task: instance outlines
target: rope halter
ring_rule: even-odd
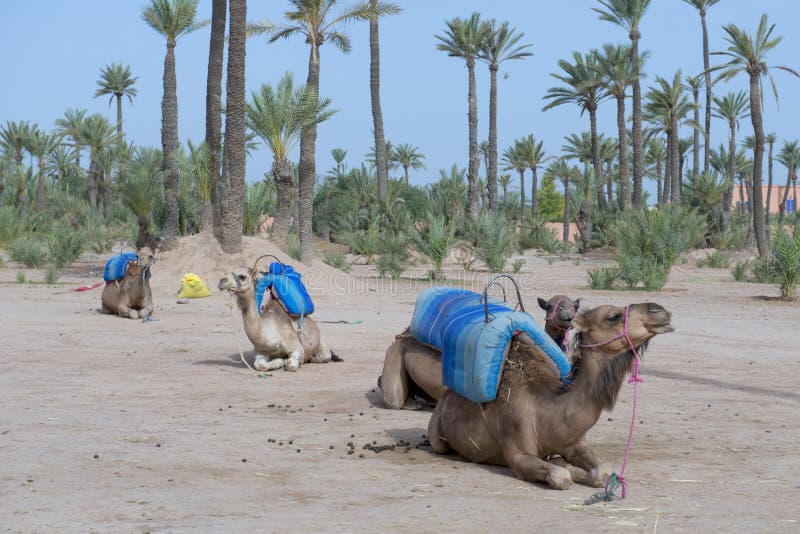
[[[557,314],[561,303],[566,297],[562,296],[556,302],[550,311],[550,314],[546,316],[545,323],[549,321],[552,326],[564,333],[564,337],[562,343],[564,352],[569,359],[569,338],[568,334],[572,327],[571,325],[566,327],[561,326],[558,322]]]

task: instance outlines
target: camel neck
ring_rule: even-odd
[[[565,414],[570,420],[575,417],[584,418],[592,418],[589,426],[593,425],[599,418],[603,410],[612,410],[614,406],[626,375],[631,371],[632,363],[632,352],[626,351],[610,358],[599,354],[592,354],[596,349],[581,348],[575,359],[580,358],[579,371],[574,383],[568,392],[563,395],[574,401],[567,404],[576,414]]]

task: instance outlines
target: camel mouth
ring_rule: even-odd
[[[674,332],[675,330],[674,326],[672,326],[669,320],[667,322],[651,326],[650,330],[655,334],[661,334]]]

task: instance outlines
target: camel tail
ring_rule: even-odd
[[[334,362],[343,362],[344,360],[334,352],[331,349],[331,361]]]

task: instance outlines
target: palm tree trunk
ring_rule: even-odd
[[[639,34],[638,29],[633,29],[631,33],[631,38],[633,46],[632,53],[634,60],[634,73],[632,97],[633,101],[632,141],[633,145],[633,194],[632,203],[635,208],[642,208],[642,182],[644,174],[643,158],[642,153],[642,123],[641,92],[639,76],[639,55],[638,50]]]
[[[745,189],[744,179],[740,175],[739,200],[739,210],[743,213],[749,211],[746,207],[744,191]],[[748,199],[752,198],[748,193]]]
[[[700,134],[699,130],[695,127],[693,130],[693,151],[692,174],[692,184],[699,173]],[[695,125],[699,125],[699,88],[693,90],[693,97],[694,111],[693,118]]]
[[[89,182],[89,196],[90,206],[97,211],[98,207],[97,199],[98,197],[98,192],[97,165],[92,156],[90,156],[90,161],[88,174]]]
[[[729,139],[729,152],[728,175],[728,186],[723,198],[723,232],[727,231],[730,227],[730,213],[732,209],[733,193],[733,188],[735,181],[735,162],[736,148],[735,131],[736,123],[728,123],[731,131]],[[742,201],[742,209],[745,208]]]
[[[377,174],[379,199],[386,200],[388,178],[386,144],[384,137],[384,129],[380,99],[380,68],[379,37],[378,16],[370,18],[369,25],[370,67],[370,88],[375,148],[375,161]],[[371,8],[376,9],[377,0],[370,0]]]
[[[766,207],[765,212],[765,224],[768,229],[770,222],[770,204],[772,192],[773,184],[773,150],[774,146],[773,143],[769,143],[768,168],[768,183],[767,194],[765,204]]]
[[[479,196],[478,175],[480,163],[480,159],[478,151],[477,128],[478,123],[477,110],[477,96],[474,59],[470,57],[467,61],[469,81],[468,92],[469,157],[468,174],[468,206],[470,219],[474,221],[477,220],[479,213]]]
[[[227,67],[225,141],[223,160],[223,191],[221,222],[221,233],[219,241],[223,251],[228,254],[242,252],[243,212],[246,166],[245,94],[246,16],[246,0],[229,0],[229,46]]]
[[[779,207],[779,213],[778,224],[782,225],[786,209],[786,204],[788,199],[788,195],[792,182],[793,172],[791,168],[788,171],[786,183],[783,194],[783,197]]]
[[[488,159],[486,167],[487,179],[488,199],[489,209],[492,214],[496,214],[498,209],[497,188],[497,159],[498,155],[497,150],[497,75],[498,65],[493,63],[489,66],[490,76],[489,117],[488,150]]]
[[[670,201],[672,178],[674,172],[672,164],[673,162],[671,157],[674,140],[673,136],[667,131],[667,143],[666,158],[665,173],[662,196],[662,200],[666,206]]]
[[[600,159],[600,150],[597,131],[596,104],[588,106],[590,121],[590,126],[592,149],[592,160],[596,183],[596,192],[598,205],[602,210],[605,206],[605,201],[603,188],[602,171],[602,163]]]
[[[115,94],[116,100],[117,121],[116,125],[116,129],[119,143],[122,140],[123,132],[123,122],[122,99],[123,94]]]
[[[617,97],[617,118],[619,141],[619,167],[620,173],[618,191],[618,195],[620,198],[620,208],[624,210],[631,207],[630,177],[629,175],[627,135],[625,119],[625,108],[624,95]]]
[[[656,161],[656,166],[657,188],[657,204],[659,208],[662,207],[662,203],[664,202],[662,187],[663,170],[662,161],[658,160],[660,161]]]
[[[705,10],[701,9],[700,11],[703,36],[703,54],[706,94],[705,117],[704,154],[704,173],[710,173],[710,137],[711,121],[712,99],[712,82],[709,61],[709,53],[708,34],[705,15]]]
[[[677,116],[674,112],[670,120],[671,123],[670,132],[673,137],[672,152],[670,156],[672,159],[672,167],[673,171],[672,180],[670,202],[678,208],[681,204],[681,200],[682,162],[680,156],[680,149],[679,145],[680,141]]]
[[[313,230],[312,226],[313,208],[313,196],[315,181],[315,155],[317,132],[315,123],[303,129],[300,145],[300,157],[298,167],[298,217],[299,233],[301,249],[301,261],[309,263],[313,255]],[[319,94],[320,59],[319,52],[319,47],[317,43],[311,43],[309,61],[308,76],[306,86]]]
[[[535,220],[538,216],[538,185],[537,166],[531,166],[532,174],[531,197],[531,217]]]
[[[569,225],[570,219],[569,208],[570,204],[569,189],[569,177],[570,176],[566,175],[563,182],[564,186],[564,209],[562,223],[562,239],[563,243],[568,243],[569,239]]]
[[[164,172],[165,200],[165,218],[162,236],[165,246],[170,247],[177,236],[179,212],[177,199],[179,186],[178,151],[178,115],[176,85],[175,58],[174,49],[176,44],[174,40],[167,39],[167,50],[164,62],[162,109],[162,122],[161,137],[163,156],[162,168]]]
[[[520,176],[520,220],[524,220],[525,210],[525,179],[524,177],[525,169],[521,169],[523,170],[519,170]]]
[[[45,195],[45,182],[46,178],[45,173],[45,161],[43,155],[38,158],[38,180],[36,197],[35,202],[35,208],[38,213],[44,213]]]
[[[205,139],[209,156],[208,160],[211,197],[211,223],[215,237],[219,239],[222,233],[221,218],[221,210],[219,184],[220,180],[221,104],[222,80],[224,56],[227,0],[212,0],[211,34],[209,50],[206,103]],[[205,224],[200,230],[207,229]]]
[[[607,191],[607,201],[609,205],[613,204],[614,200],[613,195],[613,161],[609,160],[607,163],[606,181]]]
[[[768,248],[764,226],[764,210],[762,184],[762,178],[764,147],[764,138],[761,102],[759,73],[751,73],[750,80],[750,113],[755,137],[754,160],[754,169],[752,178],[753,188],[753,196],[750,201],[754,220],[754,230],[759,256],[765,258],[768,254]]]
[[[272,174],[276,183],[277,200],[276,202],[277,208],[272,226],[271,237],[282,249],[286,246],[292,215],[292,199],[294,188],[294,171],[289,161],[285,160],[276,160],[273,164]]]
[[[407,165],[403,165],[404,173],[405,185],[408,186],[409,184],[409,175],[408,170],[409,166]]]

